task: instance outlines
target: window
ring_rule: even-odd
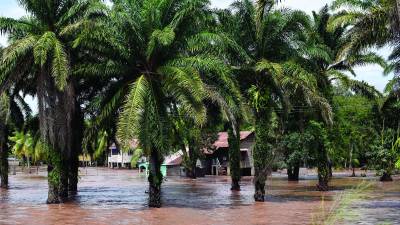
[[[114,155],[118,155],[119,154],[119,150],[116,148],[111,148],[111,154]]]

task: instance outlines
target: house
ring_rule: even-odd
[[[205,160],[203,160],[203,165],[205,169],[205,173],[208,175],[230,175],[229,166],[229,155],[228,132],[219,132],[218,135],[218,139],[213,143],[214,150],[209,149],[205,149],[203,152],[205,156]],[[240,134],[241,167],[241,172],[242,176],[249,176],[254,175],[254,167],[252,155],[252,149],[255,143],[255,137],[254,132],[248,131],[241,131]]]
[[[133,156],[133,150],[137,148],[138,146],[138,141],[139,140],[135,139],[131,141],[130,146],[130,150],[128,151],[121,151],[114,142],[109,148],[107,160],[109,169],[110,168],[130,168],[132,156]]]
[[[183,158],[183,153],[181,150],[177,152],[166,157],[165,158],[163,164],[162,164],[160,169],[163,176],[180,176],[182,175],[181,170],[181,166]],[[149,171],[149,163],[147,162],[143,162],[139,164],[139,173],[144,174],[148,177]]]
[[[181,176],[181,166],[183,159],[183,154],[182,150],[179,151],[166,157],[165,158],[163,165],[166,167],[166,176]]]

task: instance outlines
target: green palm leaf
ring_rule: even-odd
[[[141,128],[141,123],[144,119],[144,115],[146,107],[145,106],[147,102],[149,95],[150,90],[151,92],[150,84],[146,79],[145,75],[141,75],[137,80],[132,86],[130,92],[127,97],[123,110],[121,113],[118,125],[118,130],[117,134],[119,138],[122,142],[124,146],[128,146],[130,140],[138,136],[139,132]]]

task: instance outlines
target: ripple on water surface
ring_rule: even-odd
[[[33,175],[19,174],[10,177],[10,189],[1,191],[0,200],[0,224],[108,224],[112,223],[121,224],[309,224],[313,213],[317,212],[323,198],[326,205],[329,205],[338,193],[361,182],[361,179],[352,179],[348,178],[336,179],[332,181],[333,190],[325,193],[315,191],[315,180],[302,180],[298,182],[289,182],[280,176],[268,180],[268,194],[266,203],[254,203],[253,198],[254,187],[249,177],[243,179],[240,193],[230,191],[230,177],[209,177],[192,180],[175,177],[167,179],[163,185],[163,208],[157,209],[150,209],[146,206],[147,200],[147,180],[131,170],[112,170],[105,168],[80,168],[80,174],[79,193],[68,204],[54,205],[46,205],[47,189],[46,174]],[[398,213],[400,207],[399,198],[399,179],[391,184],[379,184],[373,196],[353,207],[360,215],[358,221],[348,221],[348,224],[373,224],[384,221],[389,221],[393,224],[400,224]],[[377,183],[374,179],[369,181]]]

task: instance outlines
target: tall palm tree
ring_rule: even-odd
[[[211,34],[202,32],[205,24],[210,18],[207,14],[209,2],[207,0],[177,1],[148,0],[142,1],[113,1],[113,6],[108,19],[96,25],[95,29],[82,34],[84,41],[76,44],[95,53],[80,69],[77,73],[101,74],[99,89],[100,97],[92,104],[101,104],[105,109],[94,113],[97,115],[92,127],[99,129],[106,127],[111,130],[113,117],[119,116],[117,135],[122,147],[126,146],[133,138],[138,138],[141,148],[150,159],[149,188],[149,207],[161,207],[161,184],[163,179],[160,169],[163,158],[172,148],[172,115],[176,108],[183,112],[193,120],[195,124],[200,125],[206,120],[206,110],[203,101],[207,98],[212,100],[226,109],[230,108],[232,102],[237,102],[233,98],[240,95],[230,75],[230,69],[223,61],[204,49],[213,43],[209,38]],[[109,48],[98,48],[91,43],[101,43]],[[85,133],[89,136],[96,133],[95,129],[90,129]],[[103,56],[98,58],[96,53]]]
[[[38,99],[38,103],[41,137],[50,147],[48,162],[48,177],[49,189],[47,203],[58,203],[64,201],[68,195],[68,184],[69,176],[72,184],[71,191],[76,190],[77,173],[77,157],[73,150],[79,147],[81,141],[74,134],[74,129],[79,130],[79,117],[77,113],[80,107],[76,99],[76,79],[72,77],[70,68],[74,66],[76,54],[71,45],[75,38],[77,24],[83,24],[91,9],[91,3],[97,1],[81,1],[73,0],[59,1],[45,0],[41,1],[21,0],[20,5],[28,11],[28,16],[18,19],[0,17],[0,32],[8,34],[10,38],[10,44],[4,51],[0,72],[0,92],[9,88],[22,80],[31,81]],[[69,168],[68,161],[74,157],[75,159],[70,161],[74,168]]]
[[[330,120],[330,107],[326,100],[318,92],[314,76],[294,60],[299,56],[301,40],[304,39],[304,33],[309,24],[309,19],[303,12],[287,10],[274,10],[275,1],[257,1],[254,5],[250,0],[236,1],[232,6],[234,11],[222,11],[218,13],[221,29],[228,33],[230,38],[239,44],[244,53],[229,60],[237,68],[236,75],[253,109],[254,114],[256,142],[253,152],[255,171],[255,192],[254,197],[256,201],[264,201],[265,191],[265,183],[267,176],[271,169],[271,165],[274,159],[273,145],[275,141],[271,134],[273,116],[274,112],[278,113],[285,113],[290,107],[288,100],[288,94],[294,89],[307,96],[310,104],[315,105],[325,113],[327,119]]]
[[[382,57],[371,51],[349,51],[347,47],[351,45],[353,37],[348,36],[346,32],[350,24],[345,22],[339,26],[334,26],[330,23],[333,17],[329,12],[328,6],[324,6],[318,13],[313,11],[313,18],[307,40],[304,44],[303,50],[305,54],[299,61],[305,69],[314,75],[319,92],[322,93],[323,97],[328,100],[329,104],[333,103],[333,86],[338,83],[350,89],[355,92],[371,98],[375,98],[381,95],[376,89],[362,81],[358,81],[350,78],[349,74],[356,75],[354,71],[354,67],[370,64],[376,64],[386,68],[386,62]],[[330,177],[329,158],[327,146],[321,143],[321,148],[318,154],[318,162],[319,178],[318,189],[323,191],[328,190],[328,182]],[[321,122],[325,122],[326,126],[332,123],[327,123],[325,118],[315,115],[310,118]]]
[[[8,158],[10,142],[9,137],[10,131],[22,128],[27,118],[30,118],[31,114],[31,110],[24,100],[20,95],[20,91],[19,87],[15,87],[4,92],[0,95],[0,172],[1,188],[7,188],[8,184]]]
[[[352,38],[352,42],[349,43],[347,47],[350,51],[355,52],[362,51],[371,47],[381,47],[385,45],[389,45],[394,48],[392,52],[389,56],[390,64],[386,67],[385,72],[386,75],[394,71],[395,76],[389,82],[385,90],[386,97],[381,109],[390,118],[392,113],[389,112],[394,109],[390,105],[395,101],[399,99],[400,93],[399,91],[400,79],[399,75],[400,71],[400,47],[399,43],[400,37],[400,12],[399,7],[400,5],[398,0],[385,0],[381,1],[371,0],[361,0],[357,1],[341,0],[336,0],[331,7],[339,12],[332,18],[331,27],[336,27],[345,24],[351,24],[352,26],[347,35]],[[347,6],[347,9],[343,9],[343,6]]]

